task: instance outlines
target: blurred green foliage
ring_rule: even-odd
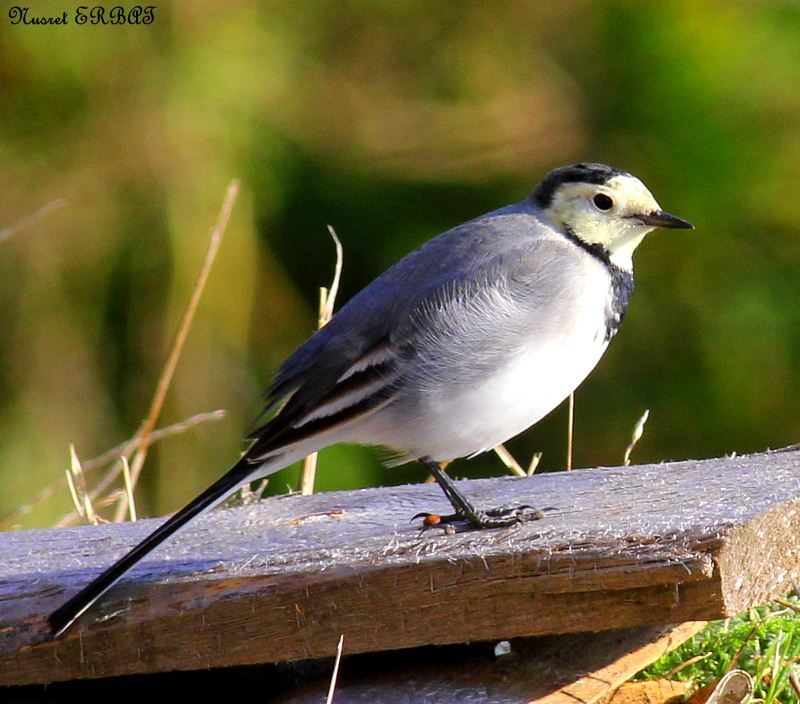
[[[800,6],[792,2],[550,0],[546,2],[410,0],[245,0],[232,4],[211,1],[159,4],[149,26],[10,24],[11,3],[2,3],[0,27],[0,227],[12,227],[50,201],[63,197],[66,205],[0,242],[0,516],[62,480],[72,442],[82,460],[92,458],[132,435],[144,417],[230,178],[241,177],[244,186],[159,423],[162,427],[203,411],[224,407],[229,415],[154,446],[142,479],[140,513],[173,511],[222,472],[244,446],[240,440],[259,412],[260,395],[280,361],[308,336],[315,326],[318,287],[330,283],[335,255],[325,225],[334,225],[345,247],[341,302],[414,247],[451,226],[526,196],[549,168],[581,160],[605,161],[641,176],[666,209],[695,223],[697,230],[654,233],[636,255],[637,289],[625,324],[597,369],[577,393],[576,465],[619,464],[636,420],[648,407],[652,414],[633,459],[639,462],[755,451],[800,441]],[[372,449],[332,448],[322,453],[318,483],[321,490],[422,480],[418,466],[382,470]],[[525,464],[534,451],[544,451],[543,469],[559,469],[565,461],[566,414],[563,407],[509,447]],[[20,522],[25,527],[50,525],[70,508],[63,489]],[[457,476],[503,472],[494,457],[454,465]],[[78,5],[53,1],[32,5],[29,16],[73,16]],[[296,484],[296,473],[289,469],[271,482],[274,492]]]

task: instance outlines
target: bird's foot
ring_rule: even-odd
[[[421,460],[430,471],[442,489],[455,510],[454,514],[446,516],[424,513],[419,514],[413,518],[424,517],[424,528],[443,524],[448,527],[455,523],[468,522],[474,529],[486,529],[507,527],[532,520],[537,520],[544,517],[544,512],[527,505],[512,504],[484,511],[476,509],[468,498],[458,489],[453,481],[439,464],[425,456]]]
[[[446,526],[456,523],[468,522],[472,528],[480,530],[507,527],[535,520],[539,520],[545,517],[544,512],[529,505],[520,505],[512,504],[483,511],[474,509],[471,505],[468,509],[444,516],[428,513],[419,513],[412,519],[423,518],[423,527],[428,528],[439,525]]]
[[[545,516],[544,511],[529,505],[510,504],[485,511],[478,512],[481,521],[481,525],[475,526],[480,528],[503,527],[535,520],[542,520]]]

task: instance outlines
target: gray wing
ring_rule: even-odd
[[[399,349],[413,348],[415,385],[460,388],[473,386],[504,367],[513,355],[534,340],[543,341],[563,336],[574,321],[586,319],[580,315],[580,307],[585,304],[585,284],[599,264],[592,257],[562,238],[539,237],[514,250],[507,251],[468,277],[448,282],[423,299],[391,332],[391,341]],[[603,303],[602,299],[592,303],[600,313]]]
[[[564,271],[563,258],[576,250],[564,238],[554,234],[523,203],[497,211],[447,232],[423,245],[385,272],[353,298],[322,328],[284,362],[266,396],[268,410],[286,399],[279,413],[250,436],[255,442],[246,455],[255,462],[276,451],[390,402],[408,380],[409,372],[428,374],[430,383],[440,381],[432,377],[459,371],[456,376],[467,384],[491,368],[516,341],[547,325],[555,301],[563,298],[569,283],[555,273]]]

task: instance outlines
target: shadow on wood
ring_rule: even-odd
[[[692,622],[675,626],[642,627],[600,632],[512,639],[508,652],[498,656],[497,642],[433,646],[344,656],[336,683],[334,702],[340,704],[375,702],[382,704],[467,704],[471,702],[505,704],[607,704],[612,694],[616,703],[619,684],[700,630],[704,622]],[[0,701],[12,700],[31,704],[70,701],[101,701],[119,699],[122,691],[131,702],[153,697],[154,692],[180,692],[183,699],[200,700],[219,692],[257,692],[259,701],[286,704],[322,703],[331,683],[334,657],[318,659],[197,671],[178,671],[4,688],[0,687]],[[648,696],[626,704],[658,704],[668,697],[653,698],[653,681],[635,683],[649,686]]]
[[[155,527],[157,521],[0,534],[0,684],[17,684],[300,659],[331,655],[342,633],[350,653],[522,636],[599,630],[722,618],[787,592],[800,573],[800,452],[774,452],[744,457],[463,482],[462,486],[481,507],[519,501],[548,509],[544,520],[506,529],[448,535],[439,530],[422,531],[408,519],[420,510],[447,512],[445,501],[435,486],[421,485],[268,499],[254,506],[217,511],[198,520],[138,567],[61,641],[47,641],[45,617],[56,607]]]
[[[689,622],[677,626],[643,627],[609,631],[515,639],[508,655],[497,656],[488,644],[413,649],[406,651],[345,657],[337,682],[334,700],[337,704],[376,702],[383,704],[411,704],[415,702],[436,702],[440,704],[498,703],[519,704],[593,704],[610,695],[624,682],[667,652],[671,651],[704,627],[706,622]],[[331,671],[330,667],[315,678],[305,678],[275,701],[283,704],[315,704],[324,701],[329,686]]]

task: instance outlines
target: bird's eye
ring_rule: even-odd
[[[593,201],[594,205],[599,209],[603,211],[609,210],[614,206],[614,202],[612,198],[605,194],[601,193],[594,196]]]

